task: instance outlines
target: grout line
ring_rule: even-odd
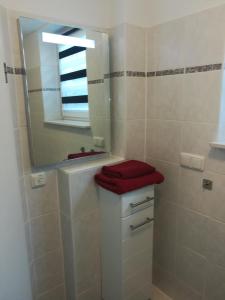
[[[38,298],[44,296],[50,292],[55,290],[60,287],[64,287],[65,290],[65,284],[63,281],[62,283],[55,286],[56,287],[51,288],[48,290],[44,292],[39,294],[36,296],[38,300]]]
[[[196,121],[181,119],[169,119],[157,118],[153,118],[151,117],[146,119],[150,121],[154,121],[171,122],[183,123],[187,123],[197,125],[199,124],[204,125],[219,125],[219,123],[217,122],[212,122],[200,121]]]
[[[62,248],[59,244],[59,247],[55,248],[57,249],[47,251],[43,254],[40,256],[33,258],[33,256],[30,262],[30,264],[33,264],[37,261],[44,258],[45,257],[49,255],[54,253],[61,252],[62,256],[63,255],[62,250]],[[62,260],[63,262],[63,257]]]
[[[147,123],[148,111],[149,104],[148,101],[148,89],[149,89],[147,76],[146,75],[145,82],[145,123],[144,121],[145,126],[144,131],[145,129],[144,136],[144,161],[148,160],[147,159],[147,129],[148,121]],[[148,55],[147,51],[148,47],[147,48],[148,42],[148,33],[145,29],[145,74],[147,74],[148,59]]]
[[[37,220],[43,217],[46,217],[52,215],[58,215],[57,212],[58,214],[58,210],[56,207],[55,209],[40,215],[33,217],[29,218],[28,222],[36,221]],[[28,201],[29,203],[29,200]]]

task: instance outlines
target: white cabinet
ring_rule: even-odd
[[[99,189],[101,216],[101,242],[102,264],[102,298],[105,300],[149,300],[152,296],[152,263],[153,241],[154,209],[154,186],[148,186],[132,192],[127,193],[121,196],[113,193],[102,188]]]

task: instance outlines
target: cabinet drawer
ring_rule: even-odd
[[[145,209],[137,213],[132,215],[125,218],[121,218],[122,226],[122,239],[123,241],[129,238],[136,239],[140,233],[144,231],[150,231],[153,229],[154,217],[154,208],[153,206]]]
[[[121,198],[121,217],[126,217],[139,211],[145,208],[150,206],[154,206],[154,186],[148,186],[129,193],[124,194]]]
[[[148,248],[148,252],[150,256],[152,256],[153,250],[153,223],[152,223],[149,228],[145,228],[145,230],[141,230],[135,234],[132,235],[128,238],[122,241],[122,260],[125,260],[133,257],[142,251]]]

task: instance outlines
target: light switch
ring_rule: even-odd
[[[205,158],[204,156],[188,153],[185,153],[183,151],[180,155],[180,162],[182,166],[197,170],[203,171],[204,170]]]
[[[104,146],[104,138],[102,137],[95,136],[93,137],[94,141],[94,145],[97,147],[101,147],[102,149]]]
[[[181,153],[180,158],[181,158],[180,161],[181,165],[187,167],[189,166],[190,162],[190,155],[189,157],[188,153]]]
[[[31,182],[32,188],[35,188],[43,186],[46,184],[46,173],[44,172],[38,172],[40,173],[35,173],[31,174]]]

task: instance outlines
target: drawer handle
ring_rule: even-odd
[[[140,205],[150,202],[154,200],[154,197],[146,197],[146,199],[140,202],[134,203],[130,203],[131,208],[134,208]]]
[[[141,222],[140,224],[134,225],[130,225],[131,232],[132,231],[133,231],[141,227],[154,221],[154,218],[149,218],[147,217],[145,221]]]

